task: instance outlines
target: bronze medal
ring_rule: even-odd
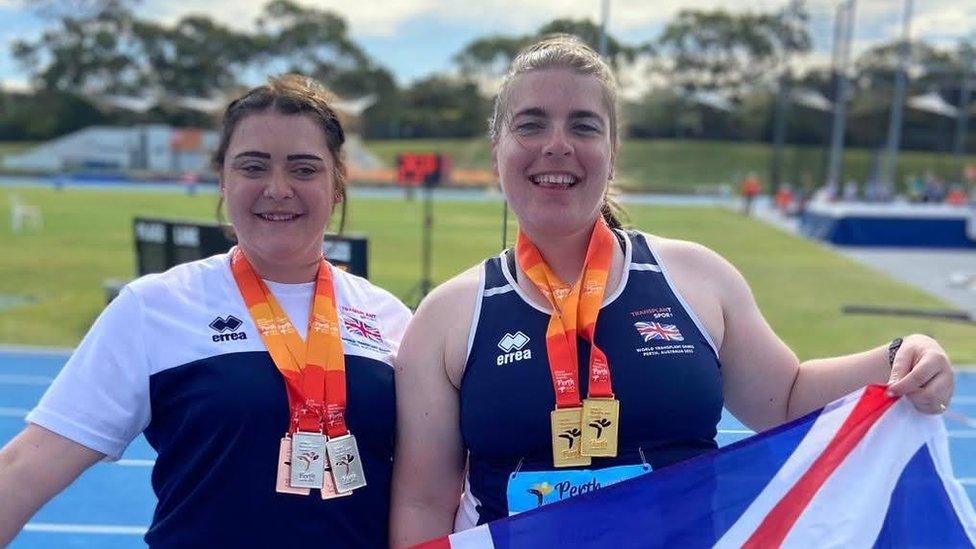
[[[290,483],[291,469],[291,449],[292,443],[291,438],[286,436],[281,439],[279,447],[279,455],[277,471],[276,488],[276,493],[303,495],[310,495],[310,489],[292,487]]]
[[[336,487],[331,468],[327,467],[325,471],[323,485],[321,491],[321,498],[324,500],[353,495],[351,491],[343,492],[339,492]]]

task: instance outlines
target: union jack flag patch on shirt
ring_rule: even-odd
[[[376,342],[382,342],[382,337],[378,329],[367,323],[359,319],[352,319],[347,317],[343,317],[344,324],[350,333],[361,336]]]
[[[655,322],[636,322],[635,327],[637,331],[643,338],[646,343],[652,340],[675,341],[683,341],[684,339],[678,328],[674,325],[670,324],[663,324]]]

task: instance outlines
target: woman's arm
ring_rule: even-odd
[[[861,353],[833,358],[810,360],[800,365],[799,372],[790,400],[790,419],[804,415],[853,390],[869,383],[889,383],[888,392],[894,396],[904,395],[923,413],[937,414],[946,411],[954,391],[954,376],[949,359],[944,350],[936,341],[926,335],[914,334],[905,337],[890,366],[888,360],[888,344]],[[853,379],[854,387],[850,388],[849,377],[855,372],[861,377]]]
[[[938,413],[947,405],[953,390],[953,374],[945,351],[933,339],[919,335],[906,336],[892,368],[887,363],[887,344],[856,354],[800,362],[792,351],[773,331],[762,315],[744,278],[732,265],[711,250],[694,244],[669,241],[663,246],[668,264],[679,278],[690,278],[697,282],[685,291],[708,294],[688,296],[707,327],[712,325],[723,367],[723,391],[728,409],[744,423],[755,430],[763,430],[801,416],[868,384],[891,382],[890,389],[895,395],[906,395],[921,412]],[[719,306],[716,310],[707,306],[717,302]]]
[[[391,527],[391,546],[406,547],[451,533],[461,495],[465,456],[459,427],[459,394],[460,374],[465,359],[467,338],[476,287],[472,288],[470,276],[466,274],[441,286],[423,302],[407,329],[396,360],[396,381],[398,428],[392,492]]]
[[[67,486],[85,470],[105,456],[100,453],[37,425],[29,424],[26,428],[0,450],[0,503],[0,546],[8,545],[38,509]]]

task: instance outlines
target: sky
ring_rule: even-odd
[[[399,83],[406,84],[425,76],[454,68],[451,59],[466,43],[486,34],[526,34],[557,17],[600,19],[601,0],[296,0],[301,4],[332,10],[346,19],[353,38],[380,64],[392,71]],[[682,9],[713,9],[721,7],[733,11],[770,11],[783,7],[789,0],[610,0],[608,31],[625,42],[635,44],[655,39],[670,19]],[[913,38],[946,47],[955,47],[962,38],[976,42],[976,0],[914,0]],[[169,24],[190,13],[201,13],[230,26],[243,29],[251,27],[265,0],[143,0],[137,12],[141,16]],[[10,45],[14,40],[35,38],[49,24],[25,8],[26,0],[0,0],[0,85],[22,88],[28,79],[27,73],[10,55]],[[900,37],[904,0],[857,0],[857,21],[853,49],[855,55],[876,44]],[[815,50],[800,62],[807,65],[829,63],[832,36],[833,14],[839,0],[807,0]]]

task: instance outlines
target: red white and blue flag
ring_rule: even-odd
[[[652,473],[423,544],[424,549],[457,548],[612,547],[616,549],[635,547],[976,547],[976,514],[961,485],[952,476],[946,429],[941,417],[919,414],[907,400],[887,397],[883,386],[869,386],[803,418],[707,454]]]
[[[636,322],[635,327],[640,335],[643,336],[644,341],[648,342],[652,340],[675,341],[683,341],[684,339],[677,326],[669,324],[663,324],[655,322]]]
[[[349,332],[377,342],[382,342],[382,337],[378,329],[371,325],[359,319],[355,318],[343,317],[344,324]]]

